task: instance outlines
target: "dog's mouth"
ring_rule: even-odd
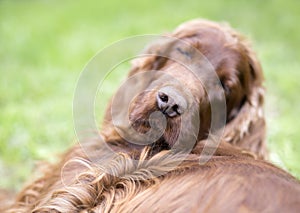
[[[157,143],[162,144],[164,144],[164,148],[168,147],[169,150],[176,142],[180,132],[181,124],[180,119],[181,121],[181,116],[172,117],[171,119],[168,115],[163,114],[161,118],[141,118],[133,120],[131,122],[132,127],[138,132],[142,134],[147,134],[151,132],[152,131],[153,132],[153,136],[149,135],[147,136],[151,138],[151,145],[155,147]],[[159,137],[156,136],[159,135]]]
[[[181,126],[181,117],[186,113],[188,109],[188,105],[187,101],[181,93],[171,87],[163,87],[161,89],[142,93],[136,97],[131,106],[129,112],[129,119],[130,123],[134,130],[142,134],[147,134],[151,132],[154,134],[152,144],[154,145],[158,143],[162,144],[162,143],[166,144],[162,147],[167,147],[171,148],[176,142],[178,138],[180,132]],[[156,136],[161,133],[160,137]]]

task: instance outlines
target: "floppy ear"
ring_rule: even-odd
[[[245,51],[249,66],[252,79],[252,83],[256,86],[261,87],[264,79],[262,68],[260,63],[256,55],[253,51],[248,41],[244,40],[242,43],[243,46]]]
[[[141,57],[134,58],[131,62],[132,66],[129,73],[129,77],[140,71],[158,70],[163,67],[168,59],[166,57],[162,57],[162,55],[168,55],[168,51],[169,52],[171,47],[172,47],[173,42],[164,41],[164,42],[159,41],[155,41],[146,47],[144,51],[142,52]]]
[[[251,49],[248,43],[242,40],[241,43],[243,47],[242,50],[246,55],[246,59],[248,64],[249,80],[246,85],[247,95],[246,100],[243,104],[236,116],[236,117],[227,124],[226,125],[224,131],[224,137],[225,141],[238,146],[242,148],[253,152],[257,154],[259,158],[267,159],[267,153],[265,141],[265,121],[263,109],[264,100],[264,96],[265,90],[262,84],[263,82],[263,74],[261,66],[255,54]]]

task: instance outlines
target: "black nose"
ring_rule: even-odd
[[[167,90],[160,90],[157,94],[157,104],[159,109],[166,115],[170,117],[175,117],[175,116],[183,114],[187,107],[186,101],[184,99],[178,92],[169,89]]]

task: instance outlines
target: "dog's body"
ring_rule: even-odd
[[[142,152],[140,162],[136,164],[129,162],[128,158],[137,156],[121,153],[105,167],[110,171],[105,173],[99,166],[93,164],[85,158],[78,147],[66,155],[64,161],[76,158],[68,163],[62,171],[63,164],[53,167],[44,173],[44,178],[33,183],[24,190],[19,198],[20,205],[10,212],[63,212],[298,212],[300,207],[300,182],[287,173],[267,162],[253,158],[253,156],[238,149],[229,144],[222,142],[211,159],[205,165],[199,165],[199,154],[191,154],[178,165],[177,164],[181,159],[181,155],[168,156],[168,151],[162,151],[144,162],[148,155],[147,151]],[[105,152],[99,146],[97,155],[100,161],[106,159]],[[200,153],[204,146],[200,144],[194,149],[194,153]],[[156,177],[162,170],[168,171],[165,175]],[[95,150],[95,146],[91,146],[90,150]],[[177,165],[174,169],[170,169],[173,165]],[[45,177],[52,177],[48,180]],[[82,158],[78,158],[81,154]]]
[[[149,123],[145,122],[153,111],[162,111],[167,118],[166,132],[151,146],[133,145],[120,136],[112,122],[111,109],[112,105],[109,106],[101,132],[105,142],[97,140],[85,143],[84,151],[78,144],[66,153],[58,164],[49,166],[43,173],[41,177],[26,187],[18,196],[15,203],[9,211],[14,212],[163,212],[277,212],[297,212],[300,208],[300,183],[286,172],[262,160],[266,157],[265,138],[265,125],[262,110],[263,100],[262,71],[255,56],[244,39],[229,27],[206,21],[195,20],[181,26],[171,35],[182,40],[201,52],[212,65],[221,81],[225,93],[226,105],[226,118],[223,136],[216,151],[206,164],[199,164],[199,154],[206,155],[203,151],[206,146],[214,148],[208,138],[209,128],[211,123],[210,108],[204,88],[182,65],[160,56],[152,55],[135,61],[129,76],[148,70],[160,70],[177,79],[178,82],[188,88],[193,98],[193,107],[199,109],[198,113],[201,123],[195,137],[197,141],[189,154],[170,150],[177,142],[181,130],[186,136],[194,124],[192,116],[189,123],[180,124],[180,119],[194,110],[188,107],[185,92],[171,81],[160,81],[151,89],[139,96],[133,101],[129,111],[129,118],[135,130],[141,134],[149,130]],[[163,46],[154,44],[147,51],[153,54],[164,52],[180,54],[193,61],[193,51],[182,47],[180,43],[175,42]],[[112,160],[106,151],[107,144],[116,154]],[[166,83],[177,92],[171,93],[165,92]],[[179,143],[189,143],[184,137]]]

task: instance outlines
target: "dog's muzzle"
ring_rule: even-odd
[[[175,89],[176,88],[170,87],[164,87],[158,91],[156,98],[158,108],[162,113],[171,118],[182,115],[187,109],[187,102],[180,92]]]

